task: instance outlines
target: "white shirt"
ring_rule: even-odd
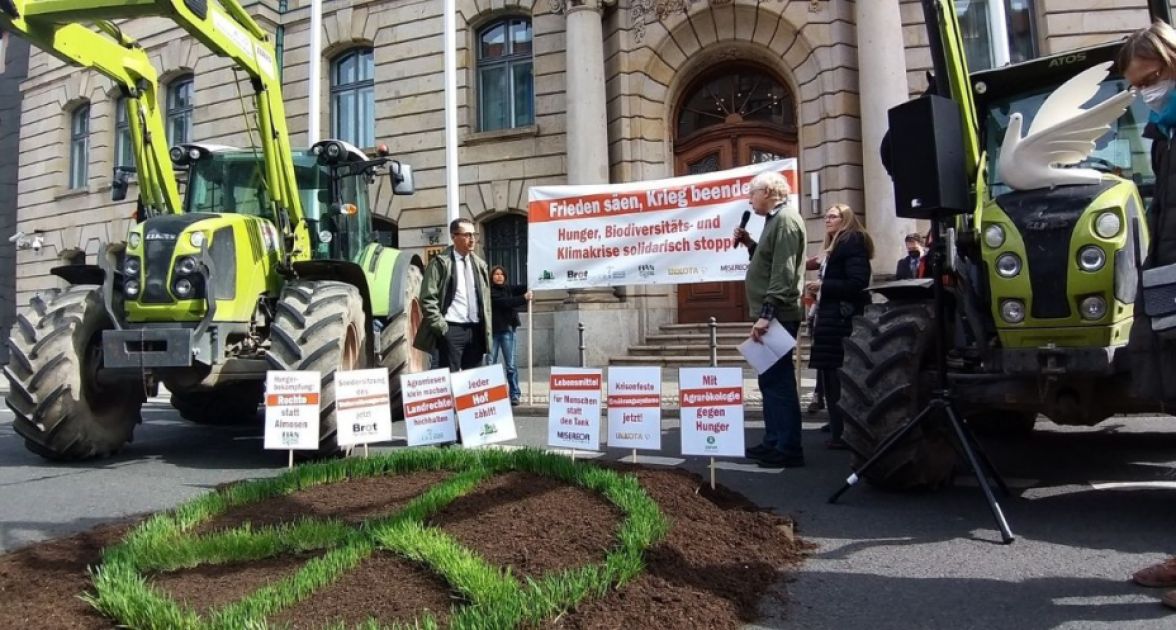
[[[455,291],[453,300],[445,314],[445,321],[452,323],[464,324],[477,323],[480,319],[477,306],[477,299],[476,288],[472,283],[476,282],[475,278],[474,263],[472,253],[463,256],[455,250],[453,254],[454,258],[452,271],[455,282]]]

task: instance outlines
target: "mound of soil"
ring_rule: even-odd
[[[634,581],[549,623],[552,628],[683,627],[736,628],[757,618],[757,606],[779,580],[802,561],[808,546],[793,537],[789,519],[763,512],[738,495],[724,489],[712,493],[698,476],[679,470],[622,467],[634,474],[671,522],[668,537],[648,552],[646,572]],[[594,493],[525,473],[508,473],[483,482],[472,492],[446,506],[431,522],[496,566],[509,566],[520,578],[601,561],[611,545],[621,513]],[[109,629],[115,626],[78,597],[91,588],[87,568],[100,561],[101,548],[117,543],[138,520],[102,526],[88,532],[27,547],[0,558],[0,628]],[[300,628],[321,628],[340,621],[352,626],[370,616],[385,624],[410,622],[427,609],[444,625],[449,607],[460,600],[441,578],[393,554],[377,553],[339,580],[270,620]],[[287,496],[233,509],[200,528],[208,532],[249,522],[258,527],[308,517],[359,521],[393,513],[449,473],[423,472],[387,478],[360,479],[313,488]],[[292,573],[314,555],[297,555],[238,565],[206,566],[151,576],[154,584],[203,611],[218,606]]]

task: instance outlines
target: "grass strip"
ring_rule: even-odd
[[[301,466],[275,478],[239,484],[201,497],[167,513],[149,519],[120,544],[104,551],[104,565],[93,574],[96,594],[86,600],[126,626],[146,628],[236,628],[266,627],[266,618],[329,585],[370,555],[379,544],[436,570],[470,601],[454,611],[449,624],[455,628],[486,629],[535,625],[632,579],[643,570],[643,551],[665,535],[668,523],[634,477],[533,449],[509,450],[413,449],[371,458],[338,460]],[[477,486],[487,476],[513,470],[554,478],[603,495],[626,515],[617,532],[618,544],[600,565],[575,568],[521,584],[506,570],[495,568],[439,530],[425,526],[425,520]],[[185,533],[230,508],[324,484],[371,476],[399,474],[424,470],[454,470],[458,475],[416,497],[398,514],[353,528],[334,521],[305,521],[269,528],[252,529],[248,526],[189,539]],[[291,551],[330,548],[334,549],[310,561],[295,575],[267,586],[204,619],[151,588],[141,572],[215,563],[255,560]],[[404,628],[436,628],[436,619],[426,614]],[[362,627],[379,627],[378,621],[369,619]]]

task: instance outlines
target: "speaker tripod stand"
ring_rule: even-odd
[[[989,483],[990,475],[1006,497],[1010,494],[1007,486],[986,455],[956,408],[947,372],[947,331],[945,297],[943,278],[946,255],[945,240],[942,235],[940,218],[932,218],[932,232],[935,236],[931,254],[934,294],[936,365],[936,385],[925,407],[906,424],[883,441],[865,463],[848,477],[843,485],[827,501],[833,504],[863,477],[869,469],[888,454],[891,449],[924,422],[946,422],[951,429],[976,478],[1001,533],[1003,543],[1008,544],[1016,540]]]

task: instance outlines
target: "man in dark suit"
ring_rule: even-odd
[[[490,347],[491,331],[491,305],[487,264],[473,252],[477,236],[474,225],[470,220],[459,218],[450,223],[450,233],[453,244],[432,259],[425,270],[420,291],[420,297],[423,319],[413,343],[414,347],[426,352],[438,351],[441,366],[455,372],[481,366]]]
[[[897,262],[895,273],[896,279],[901,280],[916,279],[919,275],[919,269],[920,261],[924,253],[924,243],[922,235],[916,233],[912,233],[907,235],[904,241],[908,254]]]

